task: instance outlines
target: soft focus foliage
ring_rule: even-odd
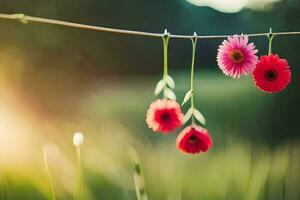
[[[25,196],[30,199],[45,199],[50,193],[42,158],[42,152],[41,145],[47,141],[47,152],[49,165],[54,180],[55,190],[59,199],[70,199],[74,188],[76,159],[72,139],[73,131],[81,129],[85,134],[85,142],[82,147],[83,153],[85,192],[85,199],[134,199],[133,171],[127,151],[129,145],[134,146],[140,155],[146,181],[146,187],[151,199],[178,199],[180,195],[184,199],[250,199],[272,199],[271,196],[284,195],[286,199],[296,199],[299,195],[299,161],[298,157],[300,149],[299,142],[288,140],[272,147],[263,142],[262,132],[265,118],[261,111],[266,105],[268,97],[260,94],[252,84],[250,79],[242,79],[238,85],[227,79],[216,79],[208,73],[202,74],[203,78],[195,81],[204,95],[199,95],[196,100],[208,115],[208,127],[215,142],[213,150],[206,154],[198,156],[187,156],[177,151],[174,142],[178,133],[172,134],[165,137],[148,130],[144,120],[144,114],[147,107],[147,103],[151,98],[154,78],[144,79],[145,84],[136,84],[139,79],[124,80],[118,83],[105,82],[115,86],[109,90],[94,88],[92,93],[76,97],[76,114],[56,113],[57,118],[33,116],[24,118],[24,113],[34,115],[29,107],[23,113],[7,111],[7,116],[11,116],[11,121],[1,125],[1,142],[6,141],[7,145],[1,145],[1,194],[8,199],[18,199]],[[178,88],[182,99],[186,87],[185,82],[185,75],[176,77]],[[131,95],[124,107],[124,101],[120,100]],[[18,123],[18,128],[14,132],[13,122]],[[222,93],[223,87],[227,88],[226,93]],[[252,140],[246,134],[252,134]],[[237,107],[236,102],[240,102]],[[34,129],[29,128],[34,125]]]

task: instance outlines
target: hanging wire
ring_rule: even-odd
[[[124,34],[135,35],[154,37],[158,37],[160,38],[165,35],[163,34],[165,33],[155,33],[139,31],[128,30],[104,27],[89,25],[82,24],[58,20],[44,18],[29,16],[22,14],[0,14],[0,19],[4,19],[17,20],[25,24],[29,22],[35,22],[42,23],[59,25],[64,26],[76,28],[94,30],[96,31],[107,32]],[[198,39],[223,38],[226,38],[233,35],[198,35],[197,38]],[[186,39],[192,39],[194,35],[185,35],[169,34],[169,38]],[[271,33],[275,36],[284,35],[300,35],[300,31],[298,32],[279,32],[275,33],[275,32]],[[265,33],[243,34],[250,37],[267,36],[269,35],[269,31]]]

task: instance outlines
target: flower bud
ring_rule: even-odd
[[[74,146],[76,146],[77,147],[82,145],[84,141],[84,137],[83,133],[79,132],[75,132],[73,136],[73,142]]]

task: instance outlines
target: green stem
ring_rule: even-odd
[[[168,50],[169,38],[169,34],[165,29],[165,33],[162,38],[163,44],[163,52],[164,56],[163,60],[164,58],[163,65],[163,79],[165,79],[165,78],[168,74]],[[165,92],[167,87],[166,86],[165,84],[164,89],[164,98],[166,98]]]
[[[268,55],[271,55],[272,53],[272,43],[274,36],[273,32],[272,34],[271,32],[268,36],[269,40],[268,51]]]
[[[169,36],[167,32],[162,38],[163,42],[163,46],[164,58],[163,70],[163,74],[164,76],[168,74],[168,50]]]
[[[191,38],[192,42],[192,58],[191,71],[191,75],[190,82],[191,80],[190,87],[192,89],[190,89],[192,93],[191,96],[191,107],[194,111],[194,74],[195,58],[196,50],[197,38],[195,33],[192,39]],[[195,122],[194,115],[192,115],[192,124],[196,123]]]
[[[83,199],[82,198],[82,169],[81,152],[80,146],[76,146],[77,163],[77,182],[75,194],[76,193],[74,196],[74,199],[79,200]]]
[[[52,200],[56,200],[54,189],[52,178],[49,167],[46,153],[45,151],[43,155],[44,159],[44,162],[47,174],[50,187],[51,193],[51,198]]]

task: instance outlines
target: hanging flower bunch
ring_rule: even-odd
[[[176,101],[176,96],[172,89],[176,88],[175,87],[175,83],[172,77],[168,73],[168,54],[169,34],[166,30],[164,36],[162,37],[163,43],[164,58],[163,71],[163,75],[162,79],[158,81],[157,85],[154,92],[156,96],[162,93],[164,98],[158,99],[151,104],[147,112],[146,121],[149,127],[155,132],[160,132],[163,134],[167,134],[180,127],[183,123],[183,114],[180,106]]]
[[[194,76],[195,60],[197,41],[198,37],[195,32],[191,39],[192,43],[192,56],[190,84],[190,90],[186,93],[181,106],[176,101],[176,96],[172,89],[176,87],[173,79],[168,73],[168,52],[169,34],[165,31],[163,38],[162,36],[164,53],[163,78],[157,84],[155,91],[155,95],[163,94],[163,98],[155,101],[151,104],[147,112],[146,121],[149,128],[156,132],[160,132],[163,134],[167,134],[180,127],[190,121],[190,125],[186,126],[179,135],[176,140],[176,147],[182,152],[190,154],[196,154],[202,152],[206,152],[212,147],[213,143],[212,139],[208,131],[202,127],[206,124],[206,120],[202,113],[195,107],[194,100],[195,89],[194,86]],[[291,81],[291,72],[287,61],[281,58],[277,55],[272,54],[272,42],[274,35],[271,31],[268,35],[269,43],[269,50],[268,55],[262,55],[259,60],[257,55],[258,51],[253,43],[249,43],[249,39],[247,35],[233,35],[224,40],[219,47],[217,57],[217,62],[220,69],[225,75],[234,78],[238,78],[242,76],[252,75],[255,85],[262,91],[269,93],[276,93],[283,90]],[[182,112],[181,107],[190,101],[190,107],[184,115]]]
[[[253,79],[256,86],[262,91],[268,93],[276,93],[281,91],[286,88],[291,81],[291,72],[288,63],[285,59],[282,59],[277,55],[272,54],[272,43],[274,36],[270,28],[270,33],[268,34],[269,44],[269,50],[268,55],[261,56],[259,61],[256,55],[258,51],[255,47],[253,43],[248,44],[248,37],[243,35],[241,36],[235,35],[232,37],[228,37],[228,39],[223,41],[222,45],[220,45],[218,51],[217,60],[219,67],[225,75],[229,76],[233,78],[238,78],[243,75],[247,75],[252,74]]]
[[[192,39],[192,54],[191,77],[191,87],[185,96],[182,105],[190,101],[190,107],[184,116],[180,105],[176,101],[176,94],[171,90],[175,88],[175,82],[169,74],[168,76],[168,47],[169,37],[167,31],[162,38],[164,51],[164,64],[163,77],[157,84],[155,91],[155,95],[163,94],[163,99],[158,99],[151,104],[147,112],[146,122],[151,129],[156,132],[160,132],[163,134],[167,134],[175,129],[180,127],[191,119],[191,124],[182,130],[176,141],[176,146],[180,151],[193,154],[208,151],[212,145],[212,140],[207,130],[196,124],[196,120],[204,125],[206,121],[204,117],[199,110],[196,109],[194,105],[194,68],[197,37],[196,33]]]
[[[190,84],[190,90],[186,94],[182,103],[182,106],[190,100],[190,107],[186,113],[184,117],[184,123],[187,123],[191,118],[191,124],[182,130],[178,137],[176,141],[176,145],[179,150],[186,153],[194,154],[207,151],[211,148],[213,143],[208,131],[196,123],[196,121],[205,126],[206,120],[200,111],[195,107],[194,102],[194,96],[195,92],[194,87],[194,77],[195,59],[197,40],[197,36],[195,32],[194,35],[191,40],[192,40],[192,56]]]

